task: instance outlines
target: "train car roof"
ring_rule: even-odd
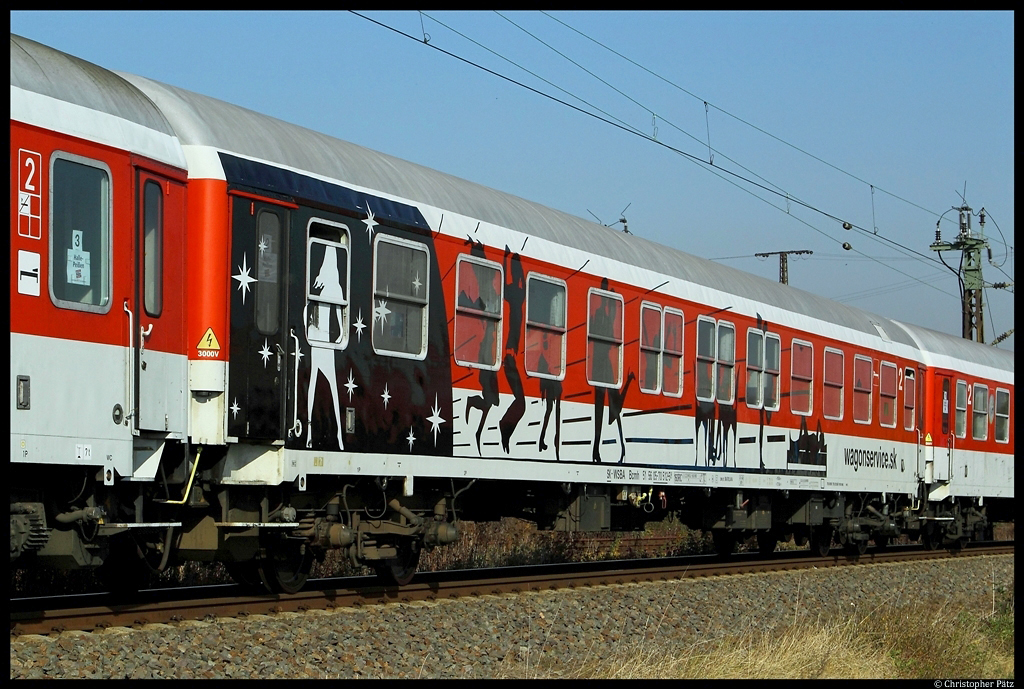
[[[156,105],[133,85],[111,71],[26,38],[10,34],[10,85],[118,117],[170,136],[174,134],[172,127]]]
[[[932,354],[939,354],[961,361],[966,361],[991,367],[1012,374],[1014,370],[1014,352],[984,345],[967,339],[928,329],[923,327],[900,322],[899,325],[907,331],[919,344],[919,349]]]

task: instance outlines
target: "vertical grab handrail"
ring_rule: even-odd
[[[134,414],[135,408],[133,400],[134,344],[134,327],[133,312],[129,307],[128,300],[124,299],[123,310],[128,314],[129,326],[128,330],[129,336],[128,347],[126,359],[126,387],[127,412],[125,416],[125,424],[128,425],[128,420],[132,418]]]
[[[293,424],[289,431],[292,436],[297,438],[301,437],[302,429],[302,425],[297,413],[298,409],[298,399],[297,395],[299,362],[300,354],[300,343],[294,328],[290,328],[290,337],[295,340],[295,349],[293,355],[295,359],[294,373],[293,377],[294,381],[293,394]]]

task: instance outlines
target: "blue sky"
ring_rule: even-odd
[[[771,279],[778,279],[778,258],[757,259],[754,253],[808,249],[814,254],[789,258],[789,284],[885,316],[960,335],[960,306],[956,279],[929,248],[939,215],[966,200],[976,213],[984,206],[993,263],[982,257],[986,282],[1012,281],[1014,230],[1014,14],[1007,12],[870,13],[600,12],[365,12],[367,17],[419,38],[414,41],[349,12],[168,13],[119,12],[11,12],[11,31],[108,68],[131,72],[221,99],[556,208],[611,225],[624,209],[630,232]],[[1013,327],[1013,293],[986,289],[986,341]],[[616,128],[434,49],[445,50],[620,124]],[[753,186],[723,169],[784,192],[828,216]],[[955,239],[957,213],[949,212],[942,223],[943,240]],[[665,146],[707,162],[709,138],[715,170]],[[831,215],[865,229],[847,231]],[[944,253],[946,262],[956,267],[960,254]],[[1000,346],[1013,350],[1013,336]]]

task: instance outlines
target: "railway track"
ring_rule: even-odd
[[[94,594],[48,598],[11,599],[11,635],[57,633],[69,630],[93,631],[111,627],[138,627],[149,624],[346,607],[554,589],[778,571],[990,555],[1013,554],[1013,542],[995,542],[970,546],[958,554],[912,546],[892,547],[855,556],[834,549],[827,557],[812,556],[806,551],[785,551],[768,560],[750,552],[723,559],[713,556],[699,556],[595,562],[420,573],[408,587],[383,587],[375,577],[310,580],[306,591],[290,595],[247,595],[238,585],[226,585],[142,591],[131,599],[113,600],[110,594]]]

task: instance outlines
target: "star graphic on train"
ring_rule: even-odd
[[[379,224],[374,220],[374,215],[371,209],[367,205],[367,218],[362,221],[366,226],[366,228],[368,235],[368,241],[372,243],[372,236],[374,232],[374,228]]]
[[[270,356],[272,352],[269,348],[267,339],[265,339],[264,348],[257,353],[263,358],[264,367],[266,368]]]
[[[406,438],[408,442],[409,446],[409,451],[412,452],[413,443],[415,442],[416,438],[413,433],[413,429],[411,426],[409,434]]]
[[[389,392],[387,383],[386,382],[383,394],[381,396],[384,402],[385,409],[387,408],[389,400],[390,400],[391,396]]]
[[[250,283],[257,282],[256,278],[250,276],[247,264],[247,258],[245,253],[243,253],[243,264],[238,267],[239,272],[237,275],[233,275],[232,278],[239,281],[239,288],[242,292],[242,300],[244,305],[246,293],[250,290]]]
[[[232,418],[235,419],[240,408],[237,403],[237,397],[236,396],[232,404],[229,408],[232,412]]]
[[[266,235],[260,237],[260,241],[258,245],[259,252],[261,256],[265,253],[269,246]]]
[[[432,415],[425,420],[430,422],[432,427],[431,430],[434,436],[434,442],[436,448],[436,439],[440,424],[445,422],[446,420],[439,415],[440,409],[437,402],[437,394],[435,394],[435,403],[431,409]]]
[[[359,387],[354,381],[352,370],[350,369],[347,380],[343,387],[347,388],[348,390],[349,401],[351,402],[353,392],[355,388]]]
[[[374,321],[381,320],[382,334],[387,321],[387,317],[391,312],[391,310],[387,308],[387,304],[386,300],[378,300],[378,304],[374,310]]]
[[[419,295],[419,291],[422,284],[419,278],[419,273],[417,270],[416,276],[412,284],[414,288],[414,293],[417,297]]]
[[[363,330],[366,326],[363,321],[360,308],[356,322],[352,325],[357,331],[357,340],[361,342],[361,335]]]

